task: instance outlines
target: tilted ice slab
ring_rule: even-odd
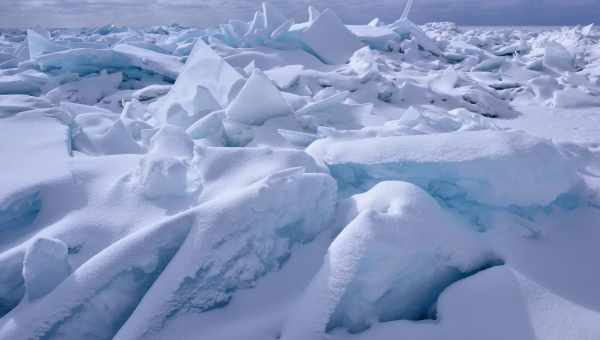
[[[47,108],[51,107],[51,104],[46,100],[42,98],[26,95],[16,95],[0,95],[0,118],[8,117],[17,113],[36,109]]]
[[[77,48],[41,55],[34,60],[40,67],[43,71],[56,70],[60,70],[64,72],[71,72],[83,75],[99,72],[104,69],[118,69],[130,66],[128,59],[124,56],[110,49],[81,48]]]
[[[267,273],[278,269],[291,254],[291,245],[312,239],[326,226],[333,216],[336,188],[335,183],[327,174],[305,174],[301,168],[293,168],[276,173],[243,189],[207,202],[192,211],[197,219],[187,239],[169,265],[147,294],[132,316],[114,339],[136,339],[158,334],[166,323],[184,314],[193,312],[202,313],[228,304],[236,290],[253,287],[256,281]]]
[[[156,112],[156,118],[163,123],[170,123],[186,127],[202,116],[219,109],[225,108],[233,97],[243,84],[243,78],[237,71],[200,39],[199,39],[175,83],[167,95],[157,103]]]
[[[494,255],[483,246],[470,229],[441,208],[435,200],[420,188],[406,182],[381,182],[368,192],[357,196],[358,216],[342,230],[330,246],[320,269],[293,311],[282,332],[282,339],[292,340],[313,338],[317,334],[332,330],[339,327],[346,328],[353,333],[363,331],[375,322],[404,319],[417,320],[435,317],[434,305],[441,292],[452,283],[494,263]]]
[[[27,29],[27,45],[29,53],[30,58],[34,59],[44,54],[55,52],[67,49],[67,46],[62,46],[58,44],[53,42],[48,38],[49,34],[47,31],[42,33],[48,34],[48,36],[41,35],[41,33],[31,29]]]
[[[416,25],[411,21],[406,18],[401,18],[388,26],[392,29],[392,30],[401,36],[412,36],[420,46],[427,50],[436,55],[441,55],[444,53],[442,51],[432,39]]]
[[[575,61],[574,57],[564,46],[557,42],[552,41],[547,44],[544,55],[543,62],[545,66],[557,72],[574,71]]]
[[[292,114],[292,110],[283,97],[277,88],[265,74],[259,70],[254,70],[250,77],[226,110],[228,119],[238,122],[253,125],[260,125],[270,118]]]
[[[364,46],[359,39],[353,34],[331,10],[325,10],[313,21],[308,23],[307,27],[302,29],[297,34],[305,49],[316,56],[324,62],[330,64],[342,64],[348,61],[354,52]]]
[[[381,180],[398,179],[415,183],[437,196],[444,198],[460,197],[488,205],[504,207],[513,205],[524,206],[545,206],[573,188],[578,181],[578,176],[574,167],[552,142],[515,131],[468,131],[464,132],[394,137],[368,138],[353,140],[329,138],[316,141],[307,149],[308,153],[328,165],[341,187],[360,187]]]
[[[183,65],[180,61],[178,57],[157,52],[128,44],[119,44],[114,47],[113,50],[125,56],[131,65],[155,72],[156,73],[166,76],[172,79],[176,79]]]
[[[48,82],[49,77],[47,75],[40,73],[41,78],[28,76],[28,71],[12,75],[0,75],[0,95],[8,94],[39,95],[43,88]],[[27,70],[31,72],[32,70]]]
[[[119,44],[114,49],[102,48],[94,48],[86,47],[69,49],[41,55],[32,60],[44,71],[53,71],[60,70],[66,72],[71,72],[83,75],[99,72],[103,70],[123,70],[133,68],[139,68],[143,70],[163,76],[169,79],[175,79],[183,65],[179,61],[177,57],[164,54],[134,46],[125,44]]]
[[[347,27],[352,33],[358,37],[360,41],[372,48],[382,50],[388,50],[394,42],[400,38],[391,28],[384,26],[358,25],[347,25]]]

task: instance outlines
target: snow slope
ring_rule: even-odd
[[[409,20],[410,2],[397,21],[387,24],[376,18],[367,25],[345,25],[332,10],[309,7],[306,22],[296,22],[265,2],[249,21],[232,20],[207,30],[176,25],[136,29],[109,25],[101,28],[0,30],[0,322],[0,339],[211,339],[215,340],[316,339],[482,339],[591,340],[600,338],[600,275],[596,272],[600,238],[600,33],[594,26],[544,29],[460,28],[450,23],[415,24]]]

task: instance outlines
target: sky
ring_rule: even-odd
[[[139,26],[178,23],[189,26],[207,27],[226,22],[229,18],[249,20],[252,14],[260,5],[261,0],[0,0],[0,27],[28,27],[33,26],[66,27],[98,26],[110,23],[120,25]],[[600,0],[416,0],[409,18],[418,23],[437,21],[451,21],[463,25],[567,25],[600,23]],[[358,24],[367,22],[378,16],[386,22],[391,22],[400,16],[405,0],[271,0],[270,2],[286,14],[299,20],[305,19],[307,5],[311,4],[320,9],[331,8],[347,23]]]

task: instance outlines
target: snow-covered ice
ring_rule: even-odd
[[[282,340],[353,339],[593,340],[600,338],[600,276],[596,270],[600,249],[600,30],[593,25],[557,28],[464,28],[451,23],[416,24],[410,20],[411,0],[396,21],[346,25],[332,9],[309,7],[304,21],[288,18],[271,3],[264,3],[247,21],[231,20],[211,28],[190,28],[177,25],[129,28],[112,25],[78,29],[0,29],[0,339],[145,339]]]

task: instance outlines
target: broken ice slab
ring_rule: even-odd
[[[39,32],[35,30],[29,29],[27,31],[27,44],[29,52],[30,59],[35,59],[44,54],[61,51],[68,49],[68,46],[63,46],[54,42],[49,39],[49,34],[46,30],[43,35]]]
[[[262,2],[262,17],[264,21],[263,25],[265,30],[265,34],[270,35],[273,31],[277,29],[286,22],[289,20],[276,8],[272,4],[268,2]]]
[[[30,69],[14,74],[0,75],[0,94],[22,94],[38,96],[51,85],[55,83],[55,78],[37,70]],[[60,80],[63,76],[58,76],[56,80]]]
[[[43,98],[26,95],[19,95],[15,94],[13,95],[0,95],[0,118],[2,118],[14,115],[20,112],[43,108],[48,108],[52,106],[50,102]]]
[[[332,91],[326,91],[326,88],[323,92],[327,93],[322,95],[318,94],[314,97],[314,101],[309,103],[300,109],[296,111],[296,115],[302,115],[309,114],[315,112],[327,110],[327,109],[343,102],[347,99],[350,94],[350,91],[342,91],[338,92]]]
[[[547,43],[545,50],[543,61],[544,65],[545,66],[557,72],[561,72],[574,71],[575,63],[574,65],[575,60],[574,57],[564,46],[557,42],[552,41]]]
[[[491,72],[498,69],[505,63],[505,59],[500,57],[493,57],[495,58],[491,58],[484,60],[472,68],[471,71],[476,72]]]
[[[131,65],[163,75],[171,79],[175,80],[183,66],[178,57],[157,52],[150,50],[127,44],[119,44],[112,49],[126,57]]]
[[[330,138],[318,140],[307,149],[308,153],[328,165],[341,188],[367,188],[375,182],[382,180],[402,180],[417,184],[441,199],[461,199],[498,207],[521,206],[548,206],[560,196],[572,190],[579,182],[580,178],[575,168],[552,142],[517,131],[484,131],[391,137],[378,137],[349,140]]]
[[[292,110],[283,97],[278,89],[266,75],[262,71],[255,69],[238,94],[228,107],[226,111],[228,119],[241,123],[252,125],[261,125],[267,120],[274,117],[288,115],[292,114]]]
[[[155,103],[156,117],[161,123],[173,123],[181,126],[187,127],[206,114],[226,107],[243,85],[244,79],[234,68],[212,50],[203,40],[199,39],[175,83],[170,90],[168,94]]]
[[[138,90],[132,93],[132,98],[133,98],[141,102],[155,99],[168,93],[171,89],[171,85],[163,85],[153,84]]]
[[[48,92],[45,97],[55,104],[66,101],[88,105],[95,105],[103,98],[117,91],[123,79],[122,73],[118,72],[110,74],[104,71],[97,75],[91,75],[59,86]]]
[[[197,140],[204,139],[205,145],[220,146],[224,146],[226,143],[226,135],[223,121],[226,115],[224,110],[220,110],[209,114],[192,124],[186,131],[192,139]]]
[[[600,106],[600,97],[592,95],[579,88],[565,88],[565,89],[554,92],[553,101],[554,106],[558,108],[575,108],[596,107]]]
[[[324,62],[328,64],[342,64],[347,62],[355,51],[364,46],[355,34],[353,34],[331,10],[327,9],[305,27],[297,32],[297,37],[302,43],[304,48]]]
[[[433,40],[415,24],[406,18],[402,18],[389,25],[392,30],[402,37],[412,37],[423,49],[427,50],[435,55],[439,56],[444,55],[442,51],[435,41]]]
[[[35,59],[35,61],[43,71],[60,70],[64,72],[71,72],[83,75],[93,73],[97,73],[104,69],[113,70],[123,68],[130,66],[129,60],[124,56],[111,49],[79,48],[45,54]]]
[[[266,71],[265,72],[268,78],[272,80],[276,84],[278,88],[283,90],[291,87],[295,85],[299,80],[301,72],[304,70],[304,66],[300,65],[285,65],[287,66],[276,67]]]
[[[79,113],[73,120],[72,133],[72,140],[74,150],[93,155],[126,154],[137,154],[142,153],[143,149],[134,140],[127,130],[123,122],[117,114],[104,113],[100,112]]]
[[[347,25],[347,27],[352,33],[358,37],[358,39],[371,48],[385,51],[389,50],[394,41],[398,40],[400,38],[399,35],[390,28],[386,26],[357,25],[356,25]]]
[[[193,156],[194,143],[190,135],[180,127],[172,125],[165,125],[158,130],[152,137],[150,141],[149,152],[158,155],[170,156],[182,159],[191,159]]]
[[[304,132],[290,130],[282,129],[278,129],[277,131],[279,135],[280,135],[288,142],[293,145],[302,147],[306,147],[319,138],[317,135],[312,134]]]
[[[485,117],[492,118],[502,118],[509,119],[517,117],[519,114],[508,102],[498,98],[494,95],[485,90],[475,87],[465,89],[465,90],[462,96],[463,106],[469,109],[470,111],[478,113]]]

